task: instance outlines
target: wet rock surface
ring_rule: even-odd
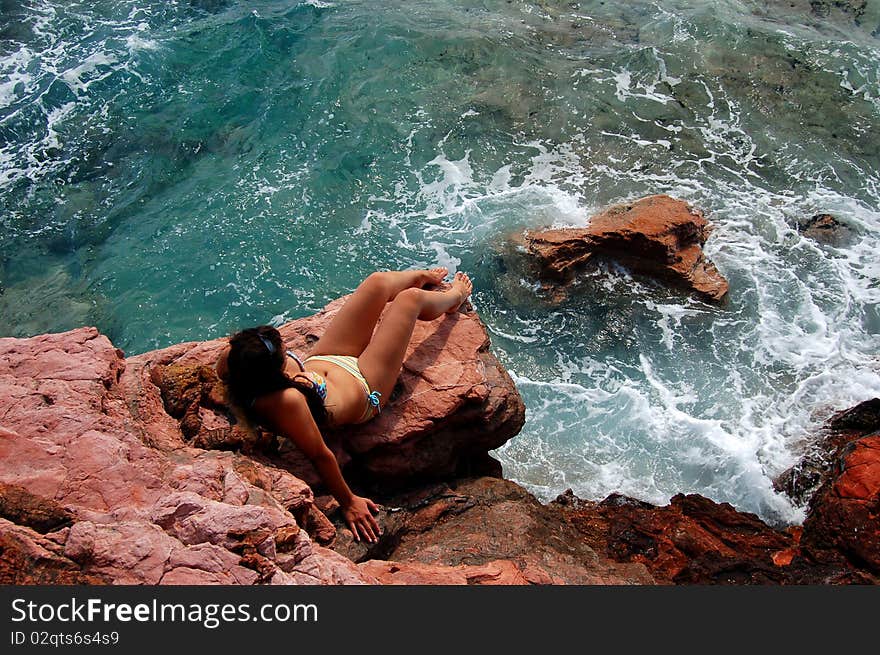
[[[657,581],[678,584],[877,584],[880,579],[880,446],[876,410],[880,403],[876,398],[833,417],[821,442],[825,455],[782,476],[795,488],[818,487],[809,500],[807,517],[803,525],[781,530],[767,525],[756,516],[696,495],[676,495],[667,506],[660,507],[615,494],[601,502],[584,501],[568,492],[554,502],[569,509],[567,516],[592,548],[619,561],[643,563]],[[797,478],[808,474],[808,483]]]
[[[810,511],[804,523],[804,534],[801,544],[804,553],[814,561],[831,567],[860,569],[880,578],[880,410],[880,399],[871,399],[833,417],[829,422],[830,437],[825,440],[826,456],[819,459],[819,475],[821,483],[810,504]]]
[[[713,264],[705,258],[702,248],[710,232],[709,225],[702,212],[683,201],[657,194],[634,202],[614,206],[591,218],[585,228],[564,228],[529,231],[515,238],[506,256],[511,259],[524,257],[530,260],[531,267],[552,297],[559,299],[565,296],[567,289],[581,272],[603,261],[610,261],[620,264],[637,273],[648,276],[693,293],[706,301],[718,302],[728,293],[729,285]]]
[[[805,236],[819,243],[837,247],[849,245],[855,241],[855,234],[851,228],[830,214],[822,213],[814,216],[798,225],[798,230]]]

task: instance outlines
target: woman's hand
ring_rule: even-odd
[[[372,543],[378,542],[379,526],[371,512],[379,511],[374,501],[353,494],[344,479],[335,456],[325,443],[319,429],[315,423],[304,396],[298,390],[288,389],[283,392],[279,407],[272,418],[278,426],[281,433],[294,441],[296,445],[312,462],[326,485],[340,504],[345,520],[357,541],[363,539]]]
[[[346,521],[356,540],[360,542],[361,536],[367,541],[371,543],[377,542],[380,532],[378,524],[371,512],[378,511],[378,507],[372,500],[358,496],[353,495],[350,504],[341,508]]]

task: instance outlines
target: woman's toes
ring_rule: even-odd
[[[454,277],[452,287],[459,292],[460,302],[454,307],[447,310],[447,313],[455,313],[470,295],[472,290],[472,284],[468,275],[461,272],[457,272]]]
[[[444,267],[437,267],[426,271],[425,272],[425,284],[439,285],[448,274],[448,268]]]

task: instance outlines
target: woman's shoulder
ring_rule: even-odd
[[[307,401],[303,393],[294,387],[290,387],[274,391],[259,396],[254,399],[254,408],[259,412],[290,411],[301,407],[308,408]]]

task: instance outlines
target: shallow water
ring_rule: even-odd
[[[507,474],[547,500],[570,486],[581,497],[599,498],[616,491],[663,504],[676,492],[698,492],[778,522],[799,522],[803,510],[772,489],[772,479],[795,460],[807,437],[832,410],[880,394],[877,249],[880,243],[880,3],[870,0],[860,14],[816,2],[541,2],[157,2],[4,2],[0,22],[0,334],[22,336],[94,323],[128,354],[229,333],[246,325],[306,316],[353,287],[371,270],[444,265],[473,274],[474,305],[489,327],[495,352],[512,372],[528,408],[523,433],[497,452]],[[728,303],[711,307],[611,268],[591,275],[565,304],[548,309],[530,282],[502,268],[497,253],[507,234],[529,227],[578,224],[608,203],[665,192],[704,208],[715,229],[705,249],[732,285]],[[812,242],[797,227],[818,212],[831,212],[850,228],[853,239],[836,247]]]

